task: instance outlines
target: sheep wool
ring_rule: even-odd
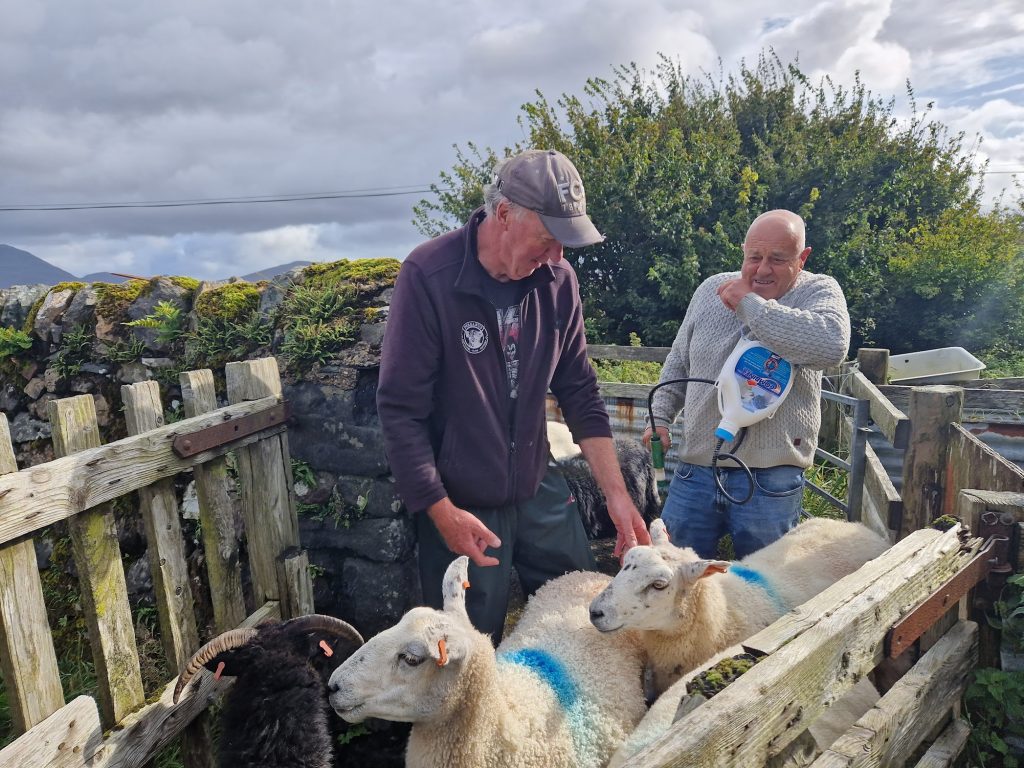
[[[814,518],[801,524],[775,542],[736,563],[700,559],[692,549],[672,546],[660,519],[650,525],[652,546],[636,546],[627,553],[622,570],[591,605],[591,620],[600,631],[639,630],[641,642],[649,656],[657,694],[663,692],[680,677],[720,651],[747,638],[886,550],[889,542],[860,523]]]
[[[330,681],[330,702],[338,714],[351,723],[374,717],[414,723],[407,749],[406,765],[412,768],[499,766],[503,768],[597,768],[603,766],[644,714],[641,648],[632,632],[603,635],[589,623],[588,604],[610,579],[598,573],[572,573],[548,583],[530,600],[516,629],[495,652],[487,637],[474,629],[465,613],[465,589],[468,558],[460,557],[449,568],[444,580],[445,610],[414,608],[394,627],[379,634],[336,670]]]

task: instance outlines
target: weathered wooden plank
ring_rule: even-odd
[[[966,383],[972,389],[992,389],[1015,390],[1024,390],[1024,377],[999,377],[974,380]]]
[[[865,444],[866,457],[865,472],[865,500],[869,499],[875,510],[875,513],[887,530],[898,530],[902,518],[903,500],[893,483],[881,461],[870,444]]]
[[[907,563],[920,556],[923,550],[932,545],[928,536],[906,537],[853,573],[848,575],[781,617],[772,624],[744,641],[744,647],[766,654],[774,652],[817,624],[823,617],[831,614],[871,588],[879,579],[905,567]]]
[[[615,397],[639,400],[646,402],[650,391],[653,385],[612,382],[599,382],[599,386],[600,392],[603,397]]]
[[[905,448],[908,442],[910,429],[909,417],[901,410],[893,405],[882,393],[877,386],[873,384],[861,373],[858,371],[845,380],[848,393],[858,399],[867,399],[870,403],[870,416],[889,442],[896,448]]]
[[[289,451],[286,435],[281,435],[238,450],[238,478],[246,527],[250,567],[253,577],[253,586],[257,601],[281,598],[278,586],[276,561],[286,550],[299,545],[298,526]],[[280,397],[281,385],[276,359],[270,357],[256,360],[228,363],[225,368],[228,396],[230,403],[271,396]]]
[[[229,474],[226,459],[216,458],[195,467],[194,471],[204,549],[209,555],[206,559],[206,568],[210,586],[215,630],[218,634],[238,626],[245,616],[245,608],[238,540],[235,532],[233,491],[236,484]],[[213,374],[209,369],[181,373],[179,378],[186,417],[192,418],[217,409]]]
[[[910,757],[930,730],[948,718],[952,702],[958,702],[966,687],[977,660],[977,624],[965,621],[954,626],[847,733],[842,736],[812,764],[812,768],[867,768],[900,765]]]
[[[227,407],[216,412],[168,425],[147,433],[82,451],[8,475],[0,476],[0,544],[9,541],[146,486],[160,479],[172,476],[237,448],[279,433],[286,428],[281,425],[244,438],[237,442],[183,459],[175,455],[170,444],[176,436],[271,408],[279,403],[279,398],[266,398]]]
[[[950,768],[962,752],[971,732],[970,726],[962,719],[956,718],[949,724],[913,768]]]
[[[173,480],[165,479],[141,489],[139,493],[163,644],[166,657],[179,671],[200,644],[193,607],[193,601]],[[121,387],[128,435],[136,435],[161,427],[164,422],[159,386],[154,380]]]
[[[199,638],[176,496],[173,479],[165,479],[139,490],[139,496],[147,543],[147,549],[160,627],[160,635],[165,657],[175,670],[180,671],[199,645]],[[159,386],[154,380],[121,387],[128,434],[135,435],[161,427],[164,422]],[[197,719],[183,732],[180,744],[183,763],[187,768],[214,768],[214,750],[210,719],[204,716]]]
[[[868,381],[876,385],[882,385],[887,383],[890,350],[882,348],[862,348],[857,351],[856,359],[859,369]]]
[[[93,752],[102,741],[102,728],[95,700],[88,696],[80,696],[59,709],[0,751],[0,768],[82,768],[86,764],[82,755]]]
[[[944,487],[947,483],[947,471],[954,424],[962,419],[963,389],[950,386],[913,387],[910,404],[911,432],[904,458],[902,487],[903,513],[899,534],[901,538],[913,531],[927,526],[944,512]]]
[[[216,682],[211,674],[200,674],[175,705],[171,699],[177,678],[168,683],[158,699],[125,718],[116,729],[104,734],[95,715],[89,714],[89,704],[95,714],[95,704],[90,697],[81,697],[54,715],[52,727],[48,721],[29,732],[0,752],[0,768],[139,768],[144,765],[233,684],[233,678],[225,677]],[[274,602],[268,602],[246,619],[242,626],[254,626],[269,619],[280,619],[279,606]],[[39,744],[51,744],[49,752],[37,752]],[[52,762],[54,753],[58,755],[58,762]]]
[[[980,489],[992,491],[1024,492],[1024,470],[981,441],[960,424],[954,424],[951,429],[949,454],[944,485],[943,511],[951,514],[956,504],[957,494],[963,489]]]
[[[315,612],[311,579],[309,575],[309,559],[306,550],[288,552],[278,560],[278,572],[279,588],[281,595],[281,609],[282,615],[292,617],[310,614]]]
[[[597,359],[626,360],[656,362],[663,363],[672,347],[638,347],[618,345],[609,345],[587,344],[588,358]]]
[[[65,703],[41,585],[34,546],[31,539],[22,539],[0,546],[0,670],[3,676],[10,713],[16,732],[22,733],[46,718]],[[17,468],[6,415],[0,412],[0,476],[16,472]]]
[[[965,419],[972,421],[1020,421],[1024,410],[1024,391],[1011,390],[976,388],[977,382],[970,382],[969,387],[964,389],[964,409]],[[878,388],[894,406],[905,411],[909,408],[910,391],[913,387],[898,385],[886,385]]]
[[[143,705],[144,695],[132,617],[129,604],[113,512],[107,503],[74,515],[69,521],[69,529],[96,671],[100,710],[104,724],[109,728]],[[59,457],[98,447],[100,440],[94,401],[88,394],[48,402],[48,412],[52,430],[54,453]]]
[[[669,732],[633,759],[632,765],[644,768],[667,766],[764,766],[770,757],[780,752],[825,710],[825,703],[838,698],[882,659],[885,634],[893,622],[964,566],[969,555],[960,551],[957,527],[942,535],[932,530],[917,531],[910,536],[927,542],[904,566],[880,577],[874,585],[771,655],[694,712],[675,723]]]

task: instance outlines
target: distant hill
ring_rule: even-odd
[[[246,275],[242,276],[242,279],[251,282],[258,282],[262,280],[270,280],[279,275],[289,271],[296,267],[306,266],[312,263],[311,261],[293,261],[285,264],[279,265]]]
[[[99,272],[95,273],[91,273],[80,278],[81,281],[87,283],[98,282],[116,284],[126,282],[127,278],[120,276],[116,276],[108,272]]]
[[[54,285],[61,282],[74,281],[79,280],[74,275],[56,267],[28,252],[6,245],[0,244],[0,289],[16,285],[30,285],[39,284]]]

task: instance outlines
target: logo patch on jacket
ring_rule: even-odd
[[[477,354],[483,351],[487,347],[488,341],[488,334],[486,329],[481,323],[474,321],[468,321],[462,325],[461,339],[464,349],[471,354]]]

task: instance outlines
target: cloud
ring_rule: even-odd
[[[1016,0],[967,0],[939,9],[924,0],[794,0],[780,13],[777,3],[759,0],[710,6],[693,0],[565,0],[526,0],[516,5],[467,0],[438,4],[412,0],[367,4],[322,0],[182,0],[171,5],[112,0],[88,6],[45,0],[0,2],[0,204],[176,200],[427,185],[454,162],[453,144],[471,142],[499,149],[524,140],[519,108],[540,90],[554,103],[563,92],[583,97],[587,77],[612,77],[613,67],[634,62],[650,71],[664,53],[690,74],[735,72],[741,58],[751,63],[768,45],[815,77],[827,75],[847,85],[856,70],[875,93],[897,96],[904,112],[903,83],[910,78],[920,104],[931,102],[953,129],[984,133],[983,151],[995,163],[1019,163],[1022,129],[1012,108],[1024,103],[1024,10]],[[0,213],[0,237],[43,257],[103,264],[132,258],[140,271],[202,271],[204,277],[256,270],[269,258],[309,258],[293,254],[402,255],[420,238],[411,225],[413,196],[235,206],[52,213]]]

